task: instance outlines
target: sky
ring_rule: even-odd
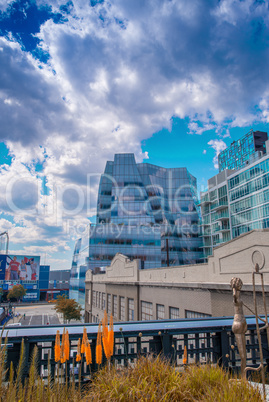
[[[94,220],[99,175],[103,172],[107,160],[113,160],[114,153],[134,152],[137,162],[146,162],[166,167],[186,167],[198,180],[198,191],[205,188],[208,179],[217,173],[217,154],[232,142],[247,133],[250,129],[268,131],[269,115],[269,13],[267,0],[127,0],[21,1],[0,0],[0,231],[8,231],[10,238],[10,253],[41,255],[41,263],[51,264],[51,269],[70,269],[75,240],[84,234],[88,223]]]

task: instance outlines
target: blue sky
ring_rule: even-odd
[[[75,239],[80,235],[95,212],[98,176],[103,171],[106,160],[112,160],[115,152],[134,152],[138,162],[143,161],[167,167],[185,166],[198,178],[198,189],[205,187],[208,178],[217,173],[216,158],[218,152],[253,128],[268,131],[269,113],[269,81],[268,77],[269,39],[269,22],[268,1],[258,0],[151,0],[147,1],[119,0],[64,1],[58,0],[18,1],[0,0],[0,212],[0,229],[9,231],[11,252],[41,255],[41,262],[50,263],[53,269],[69,268]],[[91,186],[87,188],[87,175],[93,177]]]

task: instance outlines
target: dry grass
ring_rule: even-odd
[[[23,384],[21,380],[24,367],[24,344],[22,343],[20,360],[15,372],[12,365],[6,370],[5,363],[6,346],[0,349],[0,402],[41,402],[118,401],[205,401],[249,401],[254,402],[263,400],[258,391],[250,387],[247,382],[231,381],[229,375],[220,368],[209,365],[187,367],[183,373],[179,373],[167,361],[160,357],[141,357],[134,367],[123,368],[119,371],[111,364],[99,370],[92,380],[91,384],[83,388],[76,386],[74,379],[69,382],[62,365],[57,365],[63,369],[62,378],[66,378],[63,384],[58,377],[52,379],[49,373],[48,381],[44,381],[37,373],[37,347],[34,351],[28,377]]]
[[[239,401],[254,402],[263,400],[259,392],[251,387],[247,382],[231,381],[229,375],[222,369],[209,364],[198,366],[195,365],[187,367],[183,373],[179,373],[166,361],[160,357],[154,358],[145,358],[141,357],[138,361],[134,368],[128,368],[118,371],[113,367],[110,369],[106,367],[99,371],[94,379],[87,396],[84,400],[89,401],[158,401],[232,401],[237,402]]]

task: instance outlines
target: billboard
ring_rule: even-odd
[[[39,281],[40,261],[40,256],[33,256],[11,255],[0,255],[0,259],[1,263],[0,268],[0,280],[11,281]]]

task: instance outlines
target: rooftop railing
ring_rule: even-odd
[[[127,322],[115,323],[114,328],[114,352],[112,360],[116,365],[126,365],[134,363],[140,355],[152,354],[156,355],[161,353],[176,366],[183,366],[183,360],[184,348],[187,348],[187,363],[203,363],[210,362],[217,363],[230,370],[238,372],[240,367],[240,358],[231,329],[234,317],[224,317],[222,318],[210,318]],[[26,327],[10,328],[4,331],[4,337],[7,336],[7,367],[12,361],[15,366],[19,359],[22,338],[25,344],[26,377],[31,361],[31,354],[36,344],[38,348],[38,368],[39,374],[46,378],[48,374],[48,359],[50,355],[51,371],[53,375],[57,366],[54,360],[54,353],[55,337],[58,329],[62,335],[64,327],[68,329],[70,342],[70,359],[65,363],[64,372],[68,374],[74,371],[75,367],[80,366],[83,379],[98,368],[95,362],[95,350],[97,337],[98,325],[94,324],[85,324],[92,349],[93,363],[89,369],[85,362],[76,363],[76,354],[78,339],[82,337],[84,325],[73,325],[41,327]],[[246,334],[247,352],[247,366],[256,367],[259,363],[259,354],[255,320],[255,317],[247,317],[248,330]],[[265,332],[263,338],[264,356],[264,364],[269,364],[269,357],[267,340]]]

